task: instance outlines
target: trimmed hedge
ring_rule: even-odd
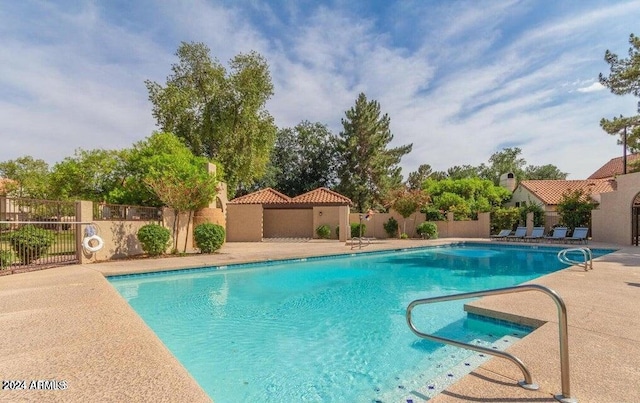
[[[331,229],[329,225],[321,225],[316,228],[316,233],[319,238],[324,239],[329,239],[331,236]]]
[[[213,253],[219,249],[224,244],[226,233],[224,227],[217,224],[208,223],[198,224],[194,230],[194,237],[196,245],[202,253]]]
[[[437,224],[430,222],[423,222],[416,227],[416,231],[422,238],[427,239],[437,239],[438,235]]]
[[[171,234],[170,230],[158,224],[150,224],[142,226],[138,231],[137,237],[141,244],[142,250],[150,256],[156,256],[164,254],[169,245]]]
[[[26,225],[11,233],[7,237],[12,247],[15,251],[17,256],[21,262],[27,265],[45,255],[55,240],[55,236],[51,231],[30,225]]]

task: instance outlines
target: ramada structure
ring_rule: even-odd
[[[344,242],[347,238],[347,230],[335,232],[337,228],[349,229],[349,211],[352,204],[350,199],[329,189],[322,187],[292,198],[271,188],[265,189],[233,199],[227,205],[227,241],[234,242],[260,242],[265,238],[313,238],[315,229],[321,225],[328,225],[331,229],[331,237]]]

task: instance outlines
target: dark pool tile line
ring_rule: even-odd
[[[365,255],[393,254],[399,252],[414,251],[441,248],[449,248],[453,246],[460,246],[460,242],[442,245],[422,246],[390,249],[374,251],[351,252],[318,256],[313,256],[301,258],[294,258],[280,259],[243,263],[233,263],[225,265],[207,266],[193,268],[177,269],[139,273],[122,274],[112,275],[105,275],[110,279],[121,279],[154,276],[169,274],[201,272],[223,270],[228,270],[241,269],[262,266],[270,266],[283,264],[341,258],[348,258],[356,256]]]
[[[467,318],[487,322],[499,325],[517,331],[527,334],[536,329],[530,326],[519,324],[501,319],[498,319],[474,313],[467,312]]]
[[[388,254],[400,252],[447,248],[464,246],[475,247],[486,247],[492,245],[502,248],[517,248],[546,249],[552,251],[561,251],[563,248],[533,245],[527,246],[473,242],[460,241],[441,245],[421,246],[372,251],[351,252],[301,258],[295,258],[281,259],[244,263],[234,263],[226,265],[207,266],[201,267],[139,273],[135,273],[115,275],[106,275],[110,279],[122,279],[182,273],[204,272],[209,271],[242,269],[260,266],[261,267],[305,261],[312,261],[341,258],[347,258],[360,255],[370,256],[371,255]],[[595,253],[599,253],[604,254],[614,252],[616,249],[591,249]]]
[[[547,251],[558,252],[564,249],[577,247],[581,245],[566,245],[565,247],[533,244],[529,243],[517,244],[509,244],[485,242],[459,241],[461,242],[451,243],[450,246],[475,247],[494,247],[510,249],[532,249],[537,250],[542,249]],[[619,249],[601,248],[590,248],[594,254],[598,254],[602,255],[612,253]]]

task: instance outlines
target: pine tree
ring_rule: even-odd
[[[410,152],[413,144],[387,149],[388,144],[394,139],[390,131],[390,119],[387,114],[381,115],[380,104],[374,100],[368,102],[365,93],[360,93],[356,101],[355,106],[345,112],[346,117],[342,119],[343,130],[338,137],[337,153],[339,157],[338,170],[339,183],[338,190],[353,201],[358,211],[362,212],[372,207],[379,207],[390,190],[399,186],[402,180],[399,164],[402,156]]]

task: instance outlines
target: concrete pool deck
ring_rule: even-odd
[[[305,242],[228,243],[224,245],[220,254],[151,259],[138,259],[62,267],[0,277],[0,374],[3,381],[26,381],[3,384],[0,401],[54,401],[75,402],[98,401],[155,401],[204,402],[211,401],[189,374],[103,276],[119,274],[357,252],[337,241],[314,241]],[[586,272],[575,266],[534,280],[555,290],[564,298],[568,310],[571,395],[581,402],[639,402],[640,396],[640,248],[623,248],[601,244],[589,244],[591,248],[609,247],[621,250],[595,260],[593,271]],[[526,293],[488,297],[474,303],[470,309],[496,317],[508,317],[523,321],[547,322],[508,350],[523,360],[540,386],[539,391],[527,391],[515,385],[523,377],[516,366],[505,360],[493,358],[434,398],[432,402],[554,402],[553,395],[561,392],[556,307],[549,298],[539,293]],[[393,249],[450,243],[461,240],[449,238],[431,241],[399,240],[376,241],[361,251]],[[413,402],[423,401],[417,394]]]

